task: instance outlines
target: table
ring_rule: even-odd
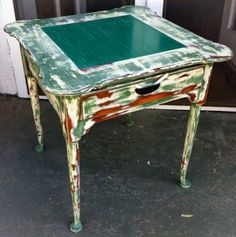
[[[205,103],[209,86],[212,68],[214,63],[228,60],[233,56],[231,50],[225,46],[204,39],[152,13],[147,7],[128,6],[114,10],[39,20],[19,21],[6,26],[5,31],[18,40],[21,46],[24,68],[30,94],[34,120],[37,132],[38,144],[35,148],[38,152],[43,151],[44,147],[43,131],[40,119],[40,113],[38,87],[43,91],[59,116],[62,127],[67,149],[67,155],[74,220],[70,227],[71,231],[78,232],[82,229],[80,218],[80,167],[79,140],[95,123],[140,110],[156,105],[183,98],[190,99],[190,110],[180,170],[180,185],[184,188],[190,187],[191,182],[186,179],[186,175],[194,139],[198,124],[201,106]]]

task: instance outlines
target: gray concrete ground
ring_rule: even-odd
[[[130,128],[123,126],[124,117],[119,118],[97,124],[91,130],[81,141],[81,213],[83,225],[83,230],[78,236],[85,237],[173,237],[180,236],[193,237],[197,236],[232,237],[236,236],[236,120],[236,114],[224,113],[202,112],[188,175],[192,182],[192,187],[187,190],[181,189],[177,184],[179,172],[179,167],[188,113],[183,111],[146,110],[134,114],[135,126]],[[41,154],[34,152],[33,147],[36,142],[36,138],[29,101],[12,97],[1,96],[0,101],[0,237],[62,237],[77,236],[68,230],[68,223],[72,220],[72,215],[64,141],[57,116],[47,101],[42,101],[42,112],[47,148],[45,152]],[[192,217],[183,217],[182,214],[192,215]]]

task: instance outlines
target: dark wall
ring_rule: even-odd
[[[126,5],[134,5],[134,0],[112,0],[108,1],[100,0],[87,0],[87,12],[93,12],[103,10],[107,10],[119,7]],[[55,17],[56,15],[56,10],[54,4],[54,0],[35,0],[38,17],[39,18],[44,18]],[[61,6],[61,12],[63,16],[66,15],[70,15],[75,14],[75,7],[74,0],[60,0]],[[17,20],[21,20],[19,12],[20,9],[18,4],[19,4],[18,0],[13,0]]]
[[[63,16],[66,15],[71,15],[75,14],[75,7],[74,0],[60,0],[61,4],[61,12]]]
[[[36,0],[35,3],[36,3],[36,7],[38,16],[38,18],[44,18],[55,17],[56,14],[54,5],[54,1],[52,0]]]
[[[38,18],[44,18],[55,17],[56,15],[56,10],[54,4],[54,0],[36,0],[36,6],[37,10]],[[75,14],[74,1],[75,0],[60,0],[61,6],[61,12],[62,16],[66,15],[70,15]]]
[[[218,41],[219,37],[220,30],[225,0],[165,0],[165,4],[164,17],[173,22],[190,30],[191,31],[211,40]]]
[[[110,1],[98,0],[87,0],[87,10],[88,12],[92,12],[96,11],[112,9],[118,7],[120,7],[126,5],[132,5],[134,4],[134,0],[114,0]]]

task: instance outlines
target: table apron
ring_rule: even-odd
[[[109,119],[126,113],[136,111],[152,105],[165,103],[171,101],[183,98],[189,98],[193,102],[197,96],[199,89],[202,87],[204,79],[204,67],[198,66],[199,67],[190,68],[173,72],[169,74],[162,74],[133,82],[124,84],[117,87],[104,89],[104,90],[94,92],[89,95],[83,96],[81,98],[83,119],[92,119],[96,122]],[[150,86],[151,90],[156,85],[158,85],[156,90],[146,94],[141,95],[137,93],[137,88],[147,88]],[[164,76],[167,78],[158,84],[158,82]]]

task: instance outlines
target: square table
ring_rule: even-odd
[[[30,94],[34,120],[37,132],[38,144],[35,149],[39,152],[43,151],[44,143],[43,132],[40,117],[38,86],[41,88],[56,111],[61,123],[66,144],[74,220],[70,227],[71,231],[78,232],[82,229],[80,218],[80,169],[79,140],[95,123],[140,110],[156,105],[183,98],[188,98],[191,104],[180,170],[180,185],[184,188],[190,187],[190,182],[186,179],[186,175],[200,113],[201,106],[205,104],[213,63],[229,60],[232,56],[231,50],[225,46],[204,39],[152,13],[150,9],[144,7],[128,6],[114,10],[39,20],[19,21],[6,26],[5,31],[18,40],[21,46],[24,68]]]

